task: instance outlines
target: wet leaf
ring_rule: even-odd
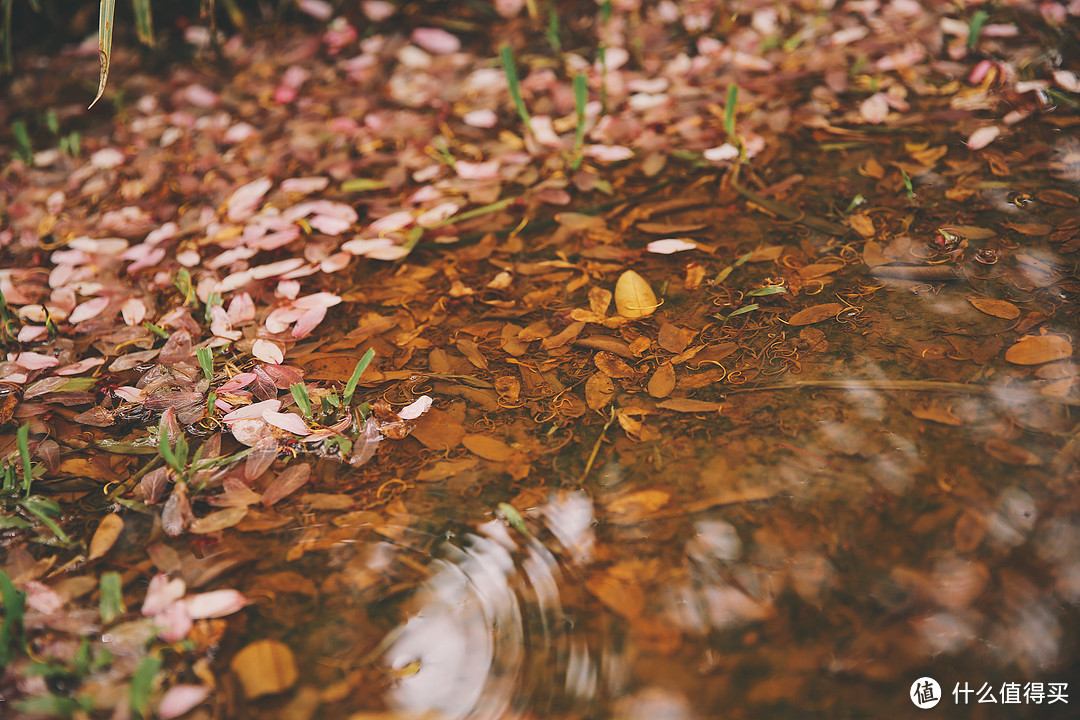
[[[982,312],[999,318],[1011,320],[1020,316],[1020,310],[1016,306],[1007,301],[988,298],[979,298],[969,297],[968,300],[974,307]]]
[[[196,534],[208,534],[220,531],[233,526],[240,522],[246,515],[248,511],[247,505],[243,505],[215,512],[196,520],[189,528],[189,532]]]
[[[827,319],[833,318],[846,307],[840,303],[826,303],[806,308],[796,313],[788,321],[791,326],[802,326],[820,322]]]
[[[596,372],[587,379],[585,390],[586,402],[591,409],[595,411],[599,411],[609,403],[614,395],[614,385],[611,379],[608,375],[601,372]]]
[[[1054,335],[1042,335],[1040,336],[1026,336],[1006,351],[1005,358],[1010,363],[1022,365],[1030,365],[1046,363],[1070,357],[1072,353],[1071,343],[1065,337]]]
[[[639,318],[651,315],[659,305],[655,295],[647,281],[637,273],[631,270],[626,270],[619,278],[616,284],[614,295],[617,312],[624,317],[631,318]]]
[[[305,484],[310,476],[310,466],[306,464],[292,464],[284,470],[270,483],[262,494],[262,506],[267,507],[271,506]]]
[[[619,523],[635,523],[662,508],[670,501],[671,493],[660,490],[642,490],[625,495],[610,501],[606,506],[607,512],[614,516],[611,521]]]
[[[674,368],[671,362],[665,362],[660,365],[649,380],[648,387],[648,391],[651,396],[655,398],[665,398],[674,390],[676,383]]]
[[[848,217],[848,224],[857,232],[865,238],[870,238],[874,237],[876,231],[871,217],[864,213],[857,213]]]
[[[699,413],[716,412],[720,411],[722,407],[722,403],[702,401],[688,398],[673,398],[658,403],[657,407],[677,412],[690,413]]]
[[[644,591],[640,584],[631,578],[619,576],[609,573],[599,573],[591,576],[586,583],[587,590],[609,609],[620,616],[631,620],[641,617],[645,607],[645,598]]]
[[[999,461],[1010,465],[1027,466],[1034,466],[1042,464],[1041,458],[1028,450],[1003,440],[992,438],[983,445],[989,455]]]
[[[952,413],[950,409],[929,405],[917,405],[912,407],[911,414],[917,418],[952,426],[959,426],[963,425],[964,421]]]
[[[237,653],[230,664],[230,668],[239,678],[245,697],[249,700],[264,696],[283,692],[291,688],[299,678],[295,658],[290,648],[277,640],[266,639],[256,641],[246,646]]]
[[[509,460],[514,456],[515,451],[500,440],[486,435],[468,434],[463,439],[463,444],[469,450],[482,458],[493,461],[502,462]]]
[[[119,515],[112,513],[104,517],[99,524],[91,540],[88,555],[88,560],[94,560],[104,556],[115,543],[124,528],[124,524]]]
[[[610,377],[626,379],[636,377],[636,372],[627,363],[615,355],[605,351],[598,351],[594,358],[594,362],[599,370]]]

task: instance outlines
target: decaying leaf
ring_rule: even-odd
[[[648,385],[648,391],[651,396],[655,398],[665,398],[674,390],[676,382],[674,368],[670,361],[661,364],[654,373],[650,379]]]
[[[625,379],[636,377],[635,371],[624,361],[615,355],[611,353],[603,351],[598,351],[594,358],[594,362],[599,370],[610,377]]]
[[[462,441],[466,448],[475,454],[485,459],[498,462],[503,462],[513,458],[514,450],[502,441],[487,435],[467,434]]]
[[[245,697],[250,700],[267,695],[280,693],[291,688],[299,678],[295,658],[289,647],[276,640],[266,639],[256,641],[241,649],[232,660],[230,667],[239,678]]]
[[[627,270],[618,279],[614,293],[617,312],[624,317],[631,318],[639,318],[651,315],[659,305],[655,295],[648,282],[637,273],[631,270]]]
[[[916,405],[911,408],[911,414],[917,418],[952,426],[959,426],[963,425],[963,420],[952,413],[951,409],[930,405]]]
[[[845,306],[840,303],[826,303],[806,308],[796,313],[788,321],[791,326],[801,326],[816,323],[836,316]]]
[[[702,401],[689,398],[671,398],[663,401],[657,404],[657,407],[677,412],[690,413],[697,413],[716,412],[720,411],[722,407],[722,403]]]
[[[248,509],[246,505],[232,507],[212,513],[196,520],[189,528],[189,532],[196,534],[210,534],[234,526],[246,516]]]
[[[103,517],[91,539],[88,555],[88,560],[94,560],[104,556],[115,543],[124,528],[123,520],[118,514],[112,513]]]
[[[1007,301],[988,298],[981,298],[969,297],[968,300],[974,307],[984,313],[1000,318],[1010,320],[1017,318],[1020,314],[1019,308]]]
[[[1010,363],[1022,365],[1032,365],[1050,362],[1070,357],[1072,353],[1071,343],[1065,337],[1054,335],[1041,335],[1039,336],[1026,336],[1006,351],[1005,358]]]
[[[614,384],[609,376],[601,372],[597,372],[590,376],[586,383],[585,389],[586,401],[589,407],[593,410],[598,411],[607,405],[610,401],[614,394]]]
[[[989,455],[999,461],[1010,465],[1027,466],[1033,466],[1042,464],[1041,458],[1030,451],[1015,444],[1000,439],[992,438],[983,445]]]

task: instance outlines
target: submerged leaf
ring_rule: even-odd
[[[639,274],[631,270],[626,270],[619,278],[616,284],[614,296],[618,313],[624,317],[633,318],[639,318],[651,315],[659,305],[655,296],[648,282]]]

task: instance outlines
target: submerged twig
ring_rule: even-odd
[[[615,418],[616,414],[614,407],[612,407],[609,417],[596,441],[583,471],[579,479],[579,485],[583,484],[594,463],[607,431],[610,427]]]

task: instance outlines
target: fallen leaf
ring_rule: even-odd
[[[840,303],[826,303],[806,308],[798,312],[789,319],[788,323],[793,326],[801,326],[816,323],[836,316],[845,306]]]
[[[614,384],[609,376],[601,372],[596,372],[587,379],[585,390],[586,400],[589,407],[593,410],[598,411],[607,405],[610,401],[614,394]]]
[[[598,351],[594,358],[594,362],[599,370],[610,377],[615,378],[627,379],[635,377],[636,373],[630,365],[615,355],[605,351]]]
[[[696,400],[688,398],[674,398],[657,403],[657,407],[678,412],[693,413],[716,412],[723,408],[721,403]]]
[[[91,540],[88,555],[88,560],[94,560],[104,556],[115,543],[124,528],[123,520],[118,514],[112,513],[104,517],[99,524]]]
[[[245,697],[250,700],[267,695],[280,693],[291,688],[299,678],[295,658],[289,647],[277,640],[265,639],[253,642],[242,649],[235,655],[230,665],[231,669],[239,678]]]
[[[670,499],[670,493],[662,490],[642,490],[616,498],[606,504],[606,511],[614,517],[610,518],[612,522],[623,523],[634,523],[655,512],[666,505]]]
[[[984,443],[984,448],[989,455],[995,459],[1007,464],[1022,466],[1034,466],[1042,464],[1041,458],[1028,450],[1003,440],[992,438]]]
[[[1017,318],[1020,314],[1019,308],[1007,301],[988,298],[977,298],[969,297],[968,300],[975,308],[984,313],[1000,318],[1010,320]]]
[[[962,425],[964,421],[951,412],[951,410],[931,405],[917,405],[912,407],[911,414],[918,419],[926,420],[952,426],[958,426]]]
[[[666,398],[674,390],[676,382],[674,369],[670,361],[661,364],[654,373],[650,379],[648,385],[648,391],[651,396],[655,398]]]
[[[248,512],[247,506],[238,506],[215,512],[198,519],[190,525],[189,532],[196,534],[210,534],[233,526],[240,522]]]
[[[865,238],[872,238],[875,234],[875,227],[872,219],[867,213],[858,213],[851,215],[848,219],[849,226]]]
[[[631,318],[639,318],[651,315],[659,305],[655,295],[646,280],[637,273],[631,270],[627,270],[618,279],[614,293],[617,312],[624,317]]]
[[[502,462],[509,460],[514,454],[514,450],[500,440],[486,435],[466,434],[462,441],[466,448],[480,457],[491,461]]]
[[[1071,343],[1065,337],[1054,335],[1043,335],[1041,336],[1026,336],[1007,350],[1005,356],[1007,362],[1022,365],[1032,365],[1050,362],[1070,357],[1072,353]]]

